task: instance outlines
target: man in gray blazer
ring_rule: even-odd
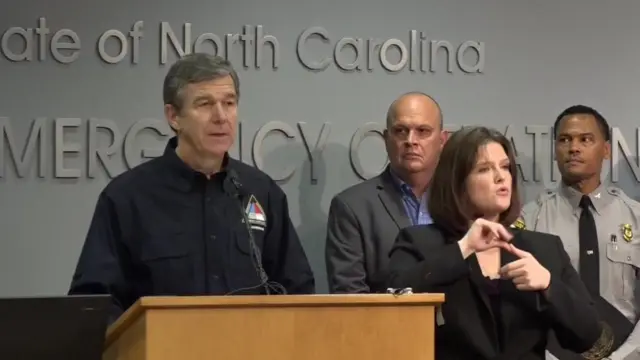
[[[400,229],[415,224],[427,224],[431,222],[426,207],[427,189],[446,138],[442,125],[442,112],[437,102],[425,93],[411,92],[402,95],[391,104],[388,111],[384,135],[389,165],[382,174],[344,190],[332,199],[329,212],[325,256],[330,293],[367,293],[384,291],[384,284],[388,263],[388,254]]]

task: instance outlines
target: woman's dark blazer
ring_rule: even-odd
[[[531,254],[552,274],[547,296],[540,291],[518,291],[510,280],[501,280],[499,287],[502,300],[500,321],[503,331],[499,331],[487,293],[482,288],[485,279],[482,274],[476,256],[472,255],[464,260],[456,238],[449,237],[436,224],[414,226],[404,229],[400,232],[390,253],[389,286],[395,288],[412,288],[413,292],[433,292],[445,294],[445,300],[436,317],[436,359],[448,360],[497,359],[511,360],[522,359],[544,359],[549,332],[553,329],[561,346],[577,353],[585,352],[601,342],[602,327],[592,300],[572,265],[559,237],[549,234],[524,230],[511,229],[513,236],[512,245]],[[518,260],[516,256],[501,249],[501,265]],[[500,349],[498,335],[503,333],[501,341],[505,345]]]

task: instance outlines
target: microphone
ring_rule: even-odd
[[[228,193],[238,200],[237,204],[247,231],[250,251],[250,256],[254,267],[260,280],[258,285],[251,287],[242,288],[234,290],[227,295],[264,286],[267,295],[270,295],[272,291],[275,293],[286,294],[286,289],[280,284],[276,282],[270,281],[262,264],[262,255],[260,250],[256,243],[253,235],[253,231],[244,207],[244,199],[247,195],[239,179],[237,172],[233,169],[228,169],[227,174],[227,183],[231,185],[223,186]]]
[[[236,196],[237,197],[244,197],[246,194],[242,186],[242,185],[238,179],[238,175],[236,171],[233,169],[229,169],[227,173],[227,178],[233,187],[231,191],[232,195]],[[243,213],[244,215],[244,210]]]

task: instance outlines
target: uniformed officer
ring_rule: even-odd
[[[563,181],[557,189],[545,191],[535,200],[524,207],[521,221],[515,225],[538,231],[548,232],[560,236],[573,265],[579,272],[584,283],[589,290],[603,319],[611,330],[609,338],[602,338],[605,346],[579,358],[603,358],[608,343],[610,344],[609,359],[637,359],[640,346],[640,327],[636,326],[638,319],[638,299],[634,294],[638,278],[638,269],[640,265],[640,204],[630,198],[619,188],[602,184],[600,180],[603,160],[609,159],[611,150],[609,126],[604,116],[588,106],[576,105],[567,109],[559,115],[554,125],[556,159]],[[549,348],[561,360],[574,358],[554,345],[553,341]]]
[[[237,107],[240,94],[238,76],[229,62],[220,57],[196,53],[182,58],[170,68],[165,78],[163,92],[165,116],[177,136],[169,141],[163,156],[146,162],[115,178],[100,194],[95,211],[68,294],[111,294],[114,302],[112,321],[142,296],[159,295],[302,294],[315,292],[314,276],[289,216],[287,198],[279,186],[262,171],[229,157],[228,151],[235,140],[237,121]]]

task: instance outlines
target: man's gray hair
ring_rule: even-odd
[[[222,57],[210,55],[205,53],[192,53],[182,57],[170,67],[165,77],[163,87],[163,98],[164,104],[171,104],[180,112],[183,105],[183,91],[186,86],[190,84],[213,80],[229,76],[231,76],[234,84],[236,95],[239,99],[240,96],[238,75],[231,63]]]
[[[386,128],[389,129],[396,119],[396,108],[399,101],[404,98],[410,96],[423,96],[427,98],[435,104],[438,110],[440,117],[440,124],[441,130],[443,127],[443,115],[442,110],[438,102],[431,96],[423,92],[417,91],[412,91],[403,94],[395,100],[391,104],[388,109],[386,117]]]

